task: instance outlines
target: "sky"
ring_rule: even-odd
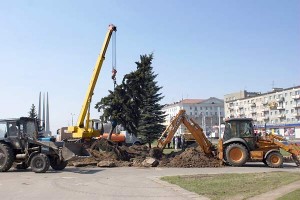
[[[0,119],[5,118],[28,116],[32,103],[38,108],[38,98],[40,92],[49,94],[50,119],[50,128],[54,134],[59,127],[71,125],[76,122],[88,87],[89,82],[109,24],[117,25],[117,83],[121,82],[124,75],[134,71],[141,55],[154,53],[153,67],[154,73],[158,75],[156,79],[157,85],[162,87],[161,92],[164,97],[161,103],[168,104],[188,98],[203,99],[214,97],[223,99],[224,95],[242,90],[253,92],[269,92],[274,87],[287,88],[300,85],[300,0],[243,0],[213,0],[162,0],[143,1],[139,0],[112,0],[108,1],[98,0],[22,0],[8,1],[0,0],[0,60],[1,78]],[[112,49],[110,44],[94,93],[92,107],[113,89],[113,83],[111,79],[112,61]],[[92,118],[99,118],[99,113],[92,108]]]

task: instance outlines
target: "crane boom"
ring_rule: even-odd
[[[68,132],[69,132],[73,133],[73,137],[76,138],[88,138],[98,136],[93,133],[94,132],[88,130],[89,113],[89,109],[93,93],[100,73],[108,46],[113,32],[117,30],[116,26],[112,24],[110,24],[102,46],[102,48],[96,62],[94,69],[88,88],[79,116],[77,121],[76,126],[72,126],[68,127]],[[84,122],[86,118],[87,119],[86,126],[84,126]]]

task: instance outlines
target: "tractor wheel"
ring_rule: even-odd
[[[5,172],[9,170],[12,166],[14,161],[14,155],[13,151],[7,144],[1,143],[0,144],[0,172]]]
[[[24,170],[28,168],[29,166],[24,162],[20,163],[17,163],[13,166],[17,169],[21,169]]]
[[[233,143],[228,146],[225,151],[226,156],[226,160],[229,165],[237,167],[244,165],[248,159],[249,154],[248,151],[244,145],[236,143]]]
[[[48,170],[50,166],[50,162],[48,157],[44,154],[40,153],[41,154],[37,154],[32,157],[30,166],[32,170],[33,171],[37,173],[44,173]]]
[[[269,167],[274,168],[281,168],[283,164],[283,158],[282,154],[276,151],[269,153],[266,158],[266,162]]]
[[[57,170],[62,170],[66,168],[64,167],[66,167],[68,163],[67,161],[62,161],[58,159],[60,158],[56,157],[50,157],[50,167],[51,165],[52,169]]]

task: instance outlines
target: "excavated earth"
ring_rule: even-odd
[[[93,155],[89,158],[86,158],[70,162],[69,161],[69,165],[73,165],[77,167],[90,166],[92,165],[100,167],[125,167],[123,166],[131,167],[129,166],[138,167],[147,167],[151,166],[166,167],[194,168],[211,167],[222,167],[221,161],[216,158],[212,157],[207,157],[204,153],[199,146],[189,147],[184,151],[172,152],[169,154],[163,154],[160,149],[156,148],[151,149],[145,145],[134,145],[129,147],[125,146],[119,146],[105,139],[100,139],[95,143],[87,150]],[[145,164],[145,160],[150,160],[151,164]]]

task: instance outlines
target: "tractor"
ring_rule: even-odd
[[[0,120],[0,172],[6,172],[13,166],[17,169],[27,169],[29,166],[33,172],[40,173],[46,172],[50,166],[54,170],[63,170],[67,165],[69,161],[74,160],[78,158],[90,156],[89,152],[81,145],[83,144],[73,143],[57,142],[51,139],[47,141],[41,140],[38,133],[38,128],[36,119],[25,117],[20,117],[22,118],[6,119]]]

